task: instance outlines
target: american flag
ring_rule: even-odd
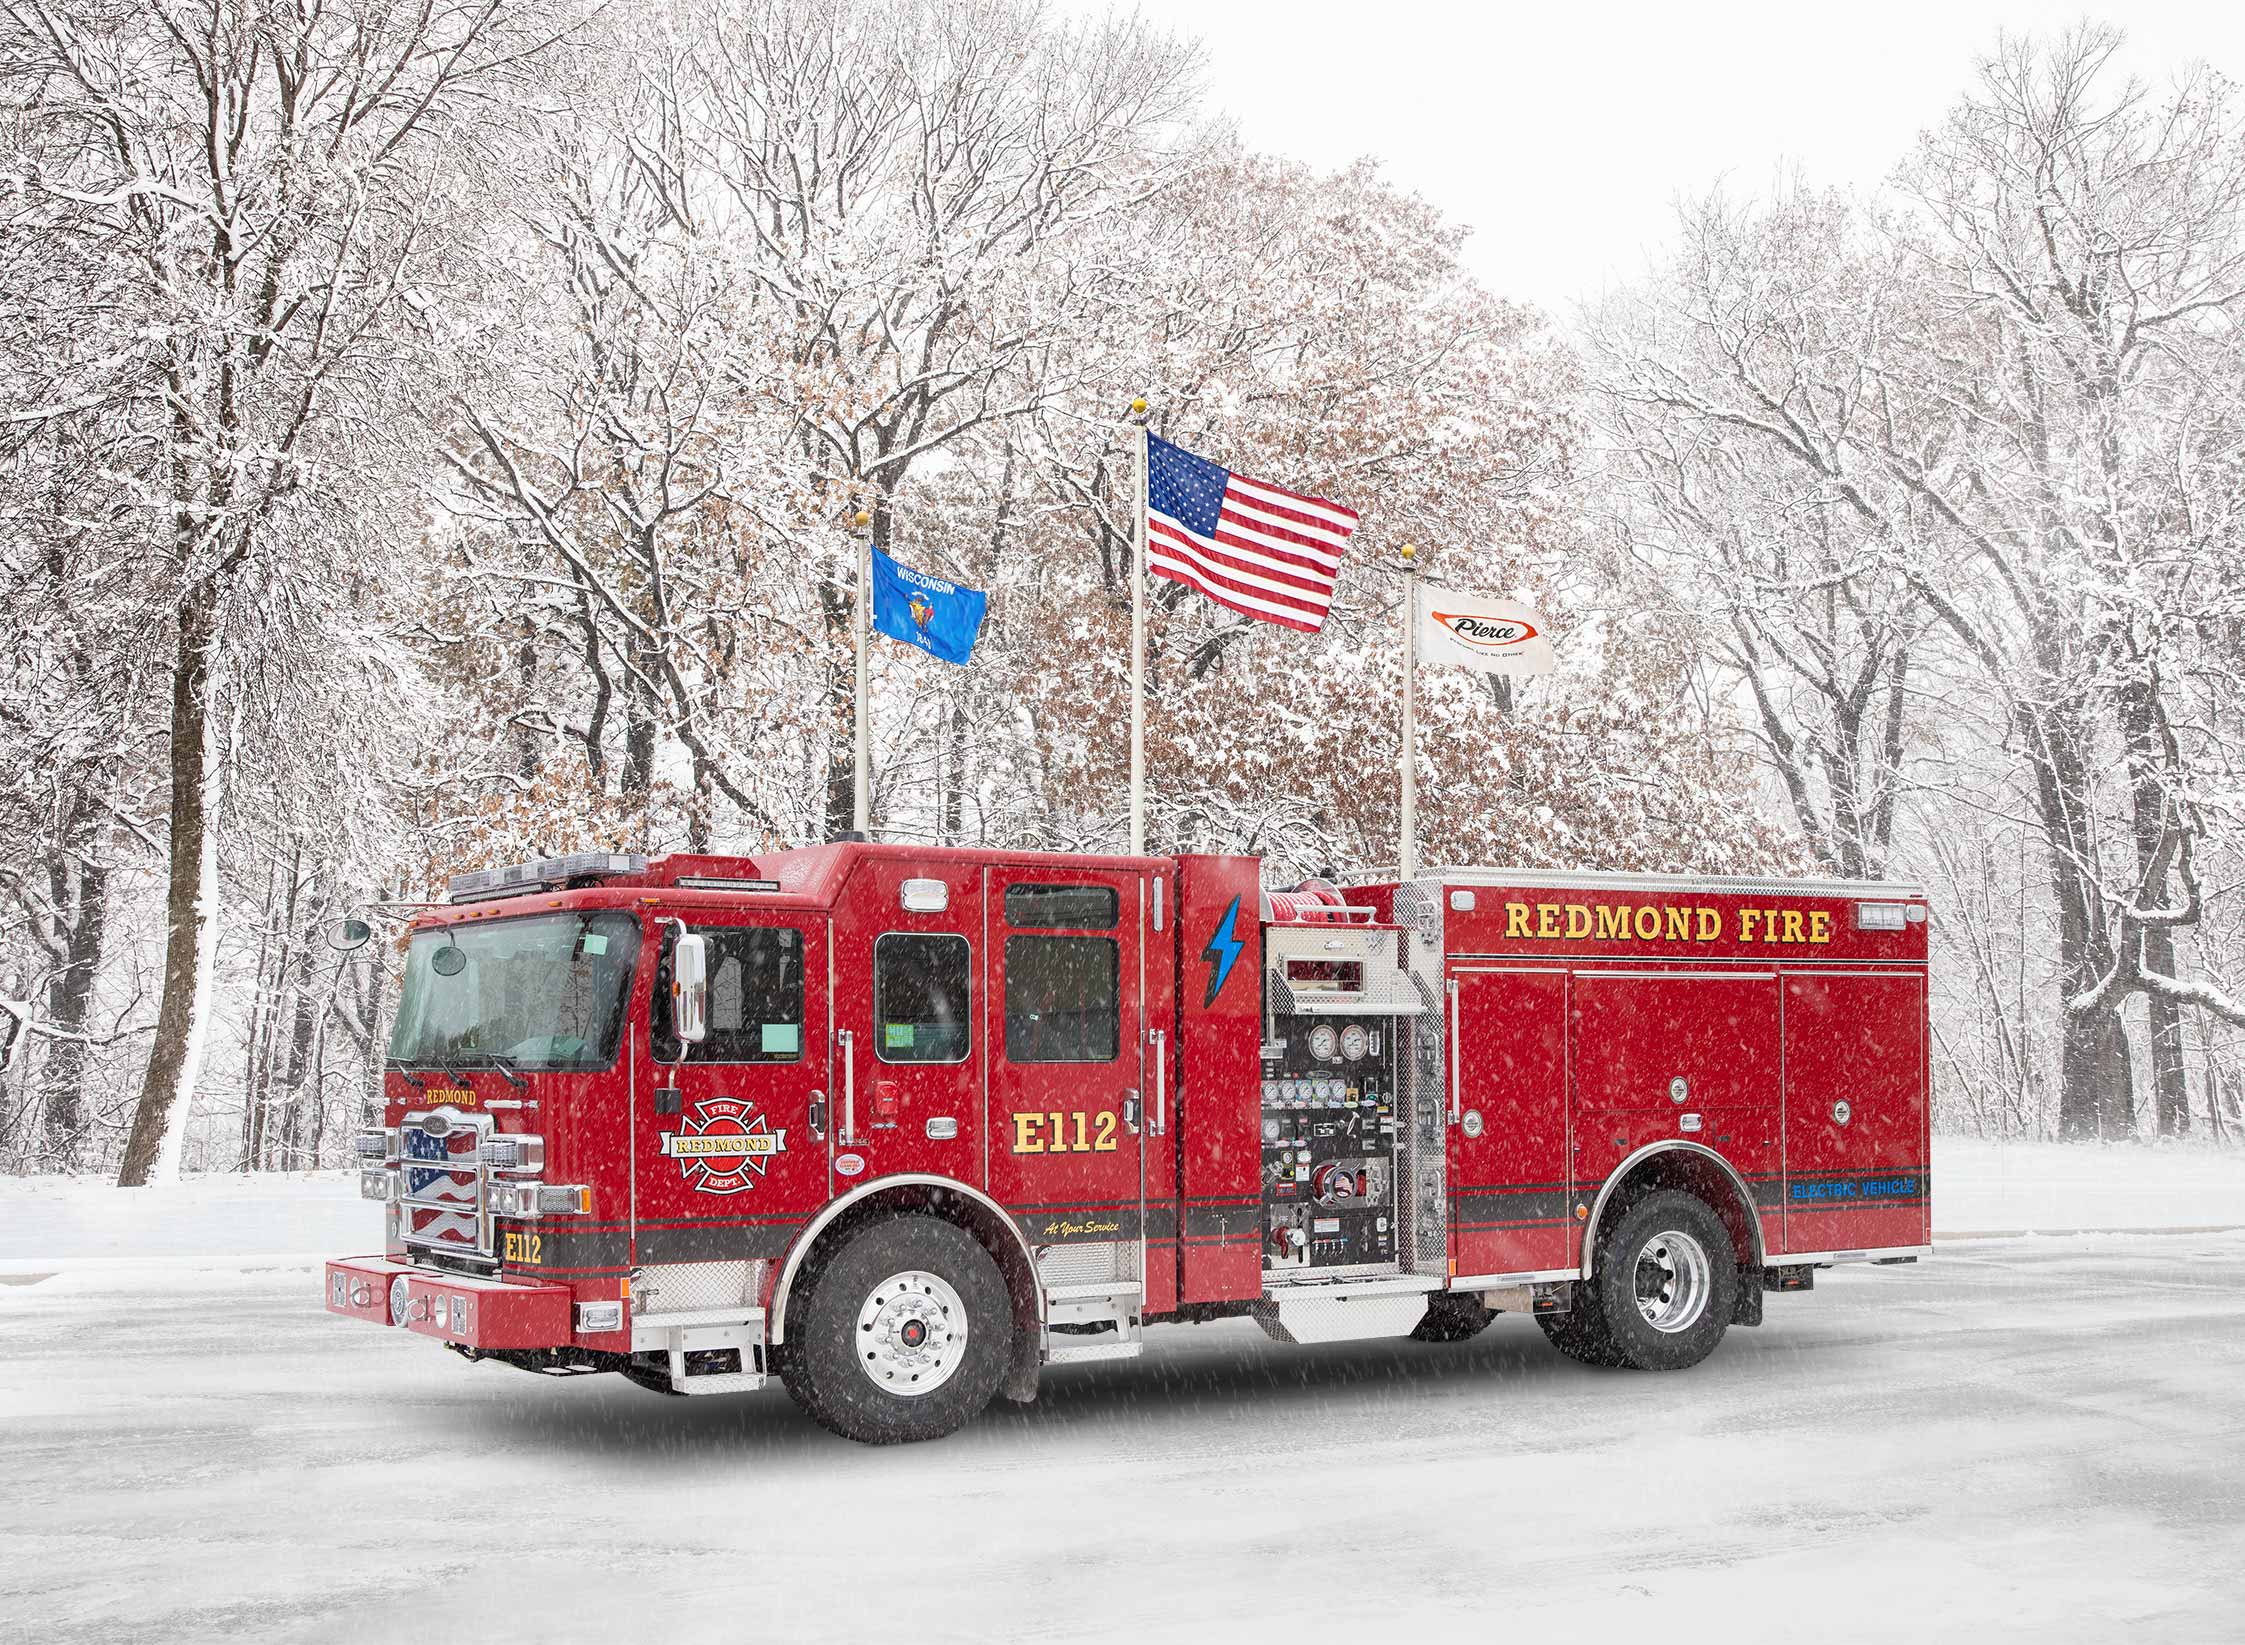
[[[1187,584],[1212,600],[1244,615],[1308,632],[1318,631],[1332,602],[1343,548],[1360,519],[1354,510],[1244,476],[1149,434],[1147,438],[1147,560],[1153,573]]]

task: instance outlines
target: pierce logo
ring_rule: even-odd
[[[786,1150],[786,1128],[768,1129],[763,1115],[751,1116],[754,1104],[734,1099],[715,1098],[696,1103],[693,1114],[683,1117],[680,1130],[661,1136],[661,1153],[680,1162],[684,1182],[701,1192],[728,1196],[751,1188],[766,1174],[771,1158]]]
[[[1486,618],[1467,614],[1447,614],[1437,611],[1431,613],[1434,621],[1448,630],[1459,642],[1476,651],[1493,652],[1514,648],[1538,636],[1538,631],[1530,624],[1518,621]]]

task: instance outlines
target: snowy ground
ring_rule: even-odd
[[[661,1400],[608,1377],[548,1383],[320,1313],[310,1252],[363,1246],[364,1213],[337,1182],[187,1184],[122,1210],[104,1189],[0,1184],[0,1640],[752,1639],[1248,1639],[1303,1627],[1328,1640],[1570,1637],[2237,1641],[2245,1570],[2245,1232],[1957,1240],[1918,1268],[1831,1271],[1690,1374],[1658,1378],[1588,1371],[1556,1356],[1530,1322],[1504,1318],[1472,1344],[1276,1348],[1243,1323],[1156,1329],[1144,1360],[1054,1371],[1034,1407],[1001,1406],[950,1442],[868,1451],[824,1436],[776,1390],[738,1400]],[[2079,1150],[2006,1150],[2000,1163],[1942,1145],[1942,1228],[2245,1225],[2245,1160],[2104,1150],[2103,1191],[2065,1181]]]

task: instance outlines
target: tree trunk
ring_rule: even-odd
[[[208,741],[211,654],[214,643],[219,589],[214,575],[192,583],[182,600],[172,675],[169,764],[170,806],[163,980],[153,1042],[119,1174],[118,1186],[143,1186],[159,1173],[174,1173],[203,1055],[210,1001],[210,968],[217,910],[206,902],[206,889],[216,889],[215,835],[209,810],[213,786]]]
[[[311,1076],[311,1055],[316,1019],[313,991],[315,980],[315,951],[308,942],[300,950],[293,980],[295,1002],[284,1084],[286,1109],[281,1157],[275,1162],[280,1169],[302,1168],[307,1145],[311,1105],[318,1101],[318,1090]]]
[[[2181,1008],[2177,1002],[2163,994],[2147,992],[2149,1053],[2151,1060],[2156,1131],[2161,1136],[2185,1135],[2191,1129]],[[2154,926],[2144,932],[2143,957],[2146,971],[2168,977],[2174,974],[2174,943],[2170,929]]]
[[[80,860],[67,902],[58,894],[57,908],[67,907],[70,913],[63,931],[64,967],[48,986],[47,1015],[52,1032],[41,1081],[48,1141],[68,1169],[74,1160],[84,1127],[84,1085],[89,1049],[85,1039],[95,983],[104,950],[109,872],[105,865]],[[58,862],[52,874],[56,890],[61,891],[62,867]]]

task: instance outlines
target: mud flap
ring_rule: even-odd
[[[1739,1271],[1738,1287],[1730,1324],[1746,1327],[1759,1327],[1763,1322],[1763,1272],[1760,1268],[1742,1267]]]
[[[1014,1403],[1023,1404],[1033,1403],[1037,1397],[1040,1375],[1039,1335],[1034,1329],[1023,1330],[1018,1325],[1014,1333],[1012,1354],[1001,1389],[1004,1398]]]

